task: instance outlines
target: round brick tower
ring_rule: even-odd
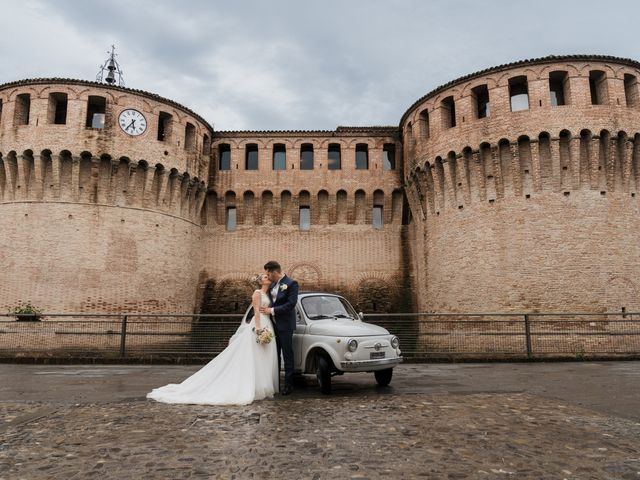
[[[198,244],[200,233],[200,213],[206,194],[204,181],[208,175],[211,128],[203,119],[179,104],[145,92],[91,82],[61,79],[38,79],[13,82],[0,87],[0,310],[28,301],[42,310],[52,312],[112,312],[133,310],[143,312],[192,312],[198,283]]]
[[[404,171],[407,195],[413,217],[411,230],[416,293],[420,310],[473,312],[492,311],[640,311],[640,249],[637,234],[640,224],[638,193],[640,186],[640,97],[638,89],[640,63],[631,60],[597,56],[564,56],[529,60],[491,68],[450,82],[417,100],[403,116],[400,125],[404,141]]]

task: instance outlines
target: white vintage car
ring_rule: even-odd
[[[388,385],[392,378],[393,368],[403,360],[399,346],[398,338],[379,326],[363,322],[361,314],[358,314],[347,300],[339,295],[317,292],[306,292],[299,294],[296,310],[297,316],[297,325],[293,337],[295,371],[299,374],[315,374],[322,392],[328,395],[331,391],[331,378],[335,375],[341,375],[347,372],[373,372],[377,383],[382,386]],[[245,320],[253,315],[253,311],[250,307],[245,315]]]

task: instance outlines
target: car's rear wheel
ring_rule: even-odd
[[[318,382],[320,389],[323,394],[331,394],[331,370],[329,362],[325,356],[320,355],[317,359],[316,364],[316,374]]]
[[[379,386],[386,386],[390,384],[392,377],[393,371],[392,367],[388,369],[380,370],[374,372],[375,378]]]

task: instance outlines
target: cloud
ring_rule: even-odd
[[[503,0],[477,1],[364,0],[311,2],[246,0],[239,2],[192,0],[185,2],[112,0],[108,2],[26,0],[22,2],[3,2],[3,35],[0,51],[3,61],[0,82],[24,78],[60,76],[93,80],[112,43],[116,44],[127,86],[153,92],[186,105],[220,129],[331,129],[338,125],[396,125],[405,109],[425,93],[455,78],[488,67],[525,58],[568,53],[595,53],[640,58],[639,45],[630,41],[640,6],[631,0],[616,3],[618,15],[601,16],[601,2],[568,0],[563,2],[540,0],[534,4]]]

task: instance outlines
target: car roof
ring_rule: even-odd
[[[333,293],[328,292],[316,291],[301,291],[300,293],[299,291],[299,296],[304,296],[321,295],[325,295],[341,297],[341,295]]]

